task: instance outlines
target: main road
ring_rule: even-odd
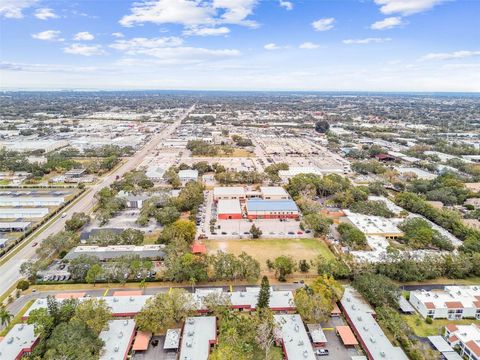
[[[103,188],[109,186],[116,180],[117,176],[121,177],[127,172],[135,169],[145,156],[154,151],[159,142],[171,135],[180,124],[182,120],[186,118],[190,112],[194,110],[195,105],[192,105],[184,115],[161,131],[153,136],[142,148],[120,166],[110,173],[102,178],[98,183],[88,188],[81,198],[75,202],[64,211],[66,217],[59,217],[55,220],[42,227],[43,231],[37,235],[33,234],[22,242],[19,246],[26,242],[27,244],[0,266],[0,295],[5,293],[21,277],[20,268],[22,263],[35,257],[35,252],[36,248],[28,244],[35,235],[35,241],[39,244],[50,235],[57,233],[63,230],[66,222],[75,212],[81,212],[88,213],[92,211],[95,203],[94,195]]]

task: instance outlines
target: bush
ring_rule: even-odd
[[[30,282],[27,280],[22,279],[22,280],[19,281],[16,288],[20,290],[24,291],[28,289],[30,285]]]
[[[428,316],[425,320],[426,323],[428,324],[432,324],[433,323],[433,319],[429,317]]]

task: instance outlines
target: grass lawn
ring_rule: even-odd
[[[151,233],[145,234],[144,238],[143,245],[156,244],[156,239],[157,241],[159,234],[160,236],[161,231],[159,230],[160,231],[155,231]]]
[[[266,261],[269,259],[273,260],[275,258],[282,255],[287,255],[291,256],[297,261],[303,259],[309,260],[313,259],[319,255],[321,255],[328,259],[333,259],[334,256],[323,241],[316,239],[306,238],[308,239],[269,239],[247,240],[214,240],[206,241],[206,245],[209,253],[215,253],[219,250],[232,253],[237,255],[244,251],[258,260],[263,271],[267,270]]]
[[[432,336],[436,335],[440,335],[444,333],[444,328],[447,324],[468,325],[474,323],[480,326],[480,320],[467,319],[457,320],[453,320],[441,319],[433,320],[433,324],[427,324],[424,318],[417,314],[413,315],[402,315],[410,327],[417,336],[422,337]]]

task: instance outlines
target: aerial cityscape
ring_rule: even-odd
[[[480,2],[463,0],[367,0],[363,1],[275,0],[0,0],[0,360],[317,360],[480,360]]]

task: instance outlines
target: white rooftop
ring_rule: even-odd
[[[175,328],[177,329],[167,329],[164,345],[163,349],[167,350],[178,349],[180,342],[181,329],[179,328]]]
[[[236,186],[238,187],[214,187],[213,191],[214,197],[221,196],[232,196],[245,197],[245,189],[242,187]]]
[[[461,302],[465,308],[472,308],[476,306],[475,304],[480,302],[476,297],[480,297],[480,283],[479,285],[465,286],[447,286],[442,290],[417,290],[413,291],[415,297],[423,303],[429,302],[434,304],[436,308],[445,308],[447,307],[446,303],[451,302]]]
[[[275,332],[276,339],[282,340],[287,359],[294,359],[317,360],[313,350],[311,342],[305,329],[305,327],[299,314],[283,314],[281,315],[274,315],[274,318],[279,327]]]
[[[0,342],[0,359],[7,360],[14,360],[18,358],[24,351],[29,352],[37,340],[38,336],[34,335],[34,325],[22,324],[15,324],[12,328],[7,334]]]
[[[179,178],[182,179],[186,178],[191,179],[197,179],[198,177],[198,170],[194,170],[188,169],[186,170],[180,170],[178,173]]]
[[[242,212],[239,200],[235,199],[229,200],[231,199],[220,199],[219,201],[218,199],[217,212],[219,214],[241,214]]]
[[[392,235],[402,236],[403,232],[399,229],[395,223],[389,219],[383,217],[377,216],[365,215],[351,212],[350,210],[344,210],[344,212],[350,222],[366,235],[381,235],[385,234]]]
[[[290,167],[289,170],[280,170],[278,173],[280,177],[292,177],[301,174],[309,174],[322,175],[322,173],[319,168],[312,166],[307,166],[305,167]]]
[[[321,324],[306,324],[313,342],[316,343],[327,343],[327,339],[323,330]]]
[[[123,319],[121,320],[112,320],[108,322],[108,329],[104,330],[100,333],[99,338],[104,341],[104,346],[101,351],[99,360],[124,360],[127,355],[134,336],[135,328],[135,321],[131,319]]]
[[[365,348],[371,355],[371,360],[409,360],[401,348],[394,347],[388,339],[373,316],[374,311],[369,305],[354,288],[347,286],[341,301],[343,309],[355,330],[362,340]]]
[[[277,186],[269,186],[265,187],[260,187],[260,190],[263,196],[289,196],[285,189],[283,187]]]
[[[190,317],[186,319],[182,334],[180,355],[179,360],[207,360],[210,352],[210,347],[211,343],[215,342],[217,337],[216,330],[216,317],[212,316],[205,317]]]

